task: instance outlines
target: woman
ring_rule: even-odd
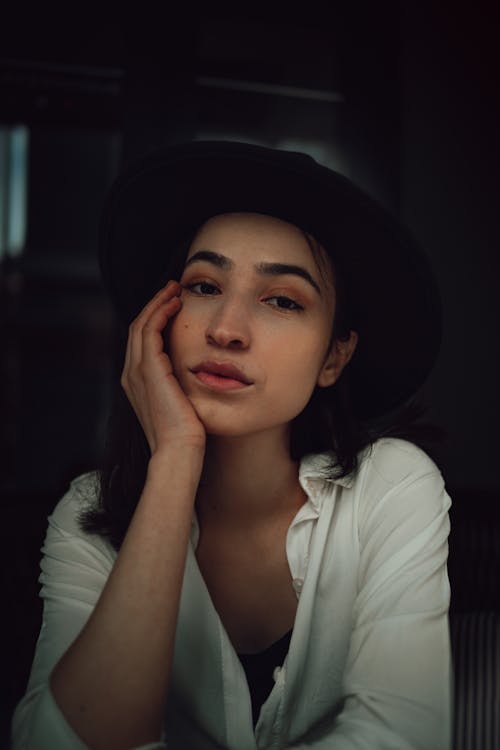
[[[108,201],[102,226],[101,269],[126,339],[109,454],[104,471],[78,478],[50,516],[42,563],[44,617],[28,688],[13,719],[14,748],[249,748],[449,748],[451,688],[448,625],[449,585],[446,571],[449,498],[435,463],[413,442],[394,437],[396,410],[408,403],[429,372],[440,344],[440,311],[436,289],[424,257],[382,211],[348,181],[305,156],[234,143],[197,143],[174,147],[146,159],[119,179]]]

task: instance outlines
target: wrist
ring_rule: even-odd
[[[203,464],[205,450],[205,446],[191,443],[184,443],[176,442],[156,450],[151,454],[148,465],[147,477],[167,471],[171,472],[173,468],[177,472],[186,469],[190,469],[195,473],[200,474]]]

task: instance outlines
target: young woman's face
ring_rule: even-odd
[[[168,339],[168,350],[176,376],[209,434],[231,436],[251,434],[272,429],[282,430],[304,409],[316,385],[327,386],[335,382],[352,351],[328,351],[335,308],[335,299],[332,278],[320,273],[306,238],[298,228],[279,219],[259,214],[233,213],[214,217],[201,227],[190,247],[182,277],[182,308],[171,322]]]

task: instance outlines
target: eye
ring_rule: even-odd
[[[290,298],[285,296],[279,296],[269,297],[266,302],[270,303],[270,300],[276,300],[276,304],[271,304],[271,306],[277,307],[280,309],[294,311],[302,311],[304,308],[296,302]]]
[[[185,285],[184,288],[198,295],[203,296],[211,296],[215,294],[219,291],[217,287],[211,283],[204,281],[194,283]]]

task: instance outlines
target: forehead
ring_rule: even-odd
[[[262,261],[275,261],[301,264],[311,270],[317,270],[317,266],[310,246],[305,234],[296,226],[278,218],[256,213],[230,213],[212,217],[200,227],[189,249],[188,258],[201,248],[222,252],[237,263],[248,259],[253,262]]]

